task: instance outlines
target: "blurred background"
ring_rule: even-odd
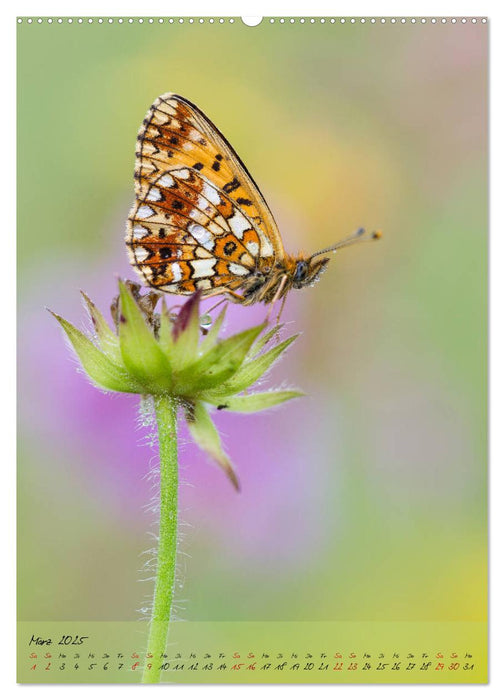
[[[156,527],[148,508],[153,486],[146,476],[157,461],[145,427],[140,426],[137,397],[105,395],[89,385],[45,306],[87,329],[80,288],[105,310],[116,292],[116,275],[133,278],[122,238],[132,197],[136,131],[155,96],[174,90],[196,103],[229,139],[259,184],[274,213],[287,250],[311,252],[331,244],[361,226],[384,229],[384,240],[339,252],[316,287],[290,293],[283,316],[289,332],[303,332],[286,359],[275,368],[265,386],[298,386],[308,397],[255,417],[220,413],[215,418],[242,482],[242,492],[236,495],[222,473],[182,435],[180,501],[182,523],[177,616],[187,620],[483,620],[486,616],[487,46],[485,25],[366,25],[262,23],[251,29],[237,19],[234,23],[154,24],[22,24],[18,28],[19,530],[19,619],[24,620],[137,620],[152,591],[142,567]],[[228,315],[227,332],[258,322],[264,309],[232,307]]]

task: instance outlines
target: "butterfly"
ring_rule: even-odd
[[[323,255],[363,239],[380,238],[378,231],[366,236],[363,228],[345,239],[308,257],[287,255],[273,216],[260,190],[240,158],[216,126],[190,100],[168,92],[155,100],[142,123],[137,138],[135,173],[135,201],[128,218],[126,241],[130,261],[144,283],[160,291],[186,295],[199,291],[202,298],[222,294],[232,301],[246,305],[261,302],[269,304],[285,296],[291,288],[297,289],[314,284],[330,260]]]

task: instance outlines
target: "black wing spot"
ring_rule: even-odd
[[[217,154],[216,156],[216,160],[221,161],[223,158],[224,157],[220,154]]]
[[[254,203],[249,199],[240,197],[236,200],[239,205],[251,206]]]
[[[227,183],[223,186],[223,190],[228,194],[237,189],[241,186],[241,184],[235,177],[233,180]]]
[[[181,211],[184,207],[184,203],[179,200],[173,200],[172,205],[173,209]]]
[[[198,162],[193,165],[193,168],[199,171],[201,171],[202,170],[204,166],[203,163],[199,162]]]
[[[218,161],[214,161],[212,165],[212,169],[217,172],[220,170],[220,163]]]
[[[164,247],[159,249],[159,254],[162,260],[163,259],[167,259],[173,257],[173,252],[171,248],[169,247]]]
[[[162,265],[161,265],[153,267],[149,267],[149,270],[152,277],[152,281],[156,282],[156,280],[160,277],[166,277],[167,268],[166,264]]]
[[[180,142],[179,141],[178,137],[174,136],[172,136],[169,140],[170,143],[174,145],[176,145]]]
[[[237,247],[236,243],[232,241],[228,241],[224,246],[223,250],[225,254],[229,256],[230,255],[235,251]]]

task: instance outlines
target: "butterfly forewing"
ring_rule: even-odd
[[[127,238],[131,261],[147,284],[168,291],[188,294],[200,288],[207,295],[217,288],[238,289],[249,273],[283,259],[285,254],[277,227],[263,197],[239,158],[218,130],[194,105],[175,95],[168,94],[156,99],[139,132],[135,173],[137,198],[129,218]]]

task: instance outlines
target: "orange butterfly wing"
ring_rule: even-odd
[[[198,108],[182,97],[168,93],[154,101],[138,134],[135,171],[136,187],[136,201],[130,213],[126,238],[131,263],[148,285],[173,293],[189,294],[200,288],[204,297],[221,291],[239,289],[246,277],[258,269],[269,267],[286,257],[279,231],[264,198],[239,157],[219,131]]]

